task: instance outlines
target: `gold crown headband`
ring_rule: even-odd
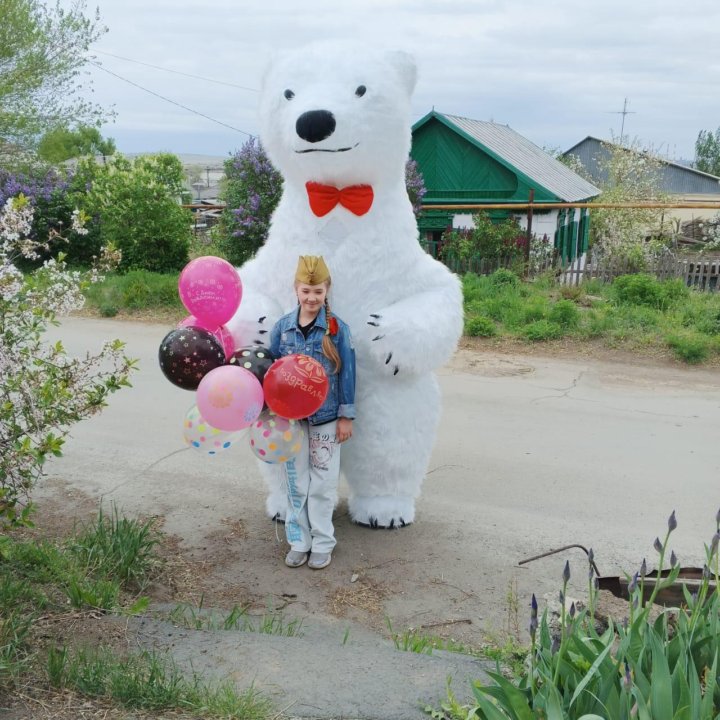
[[[330,279],[330,272],[322,256],[314,256],[308,255],[299,257],[295,278],[296,282],[311,285],[318,285]]]

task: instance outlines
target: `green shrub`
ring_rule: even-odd
[[[612,285],[613,292],[618,303],[622,304],[643,305],[654,307],[659,307],[662,295],[660,284],[655,277],[646,274],[638,273],[639,274],[625,275],[616,278]]]
[[[191,213],[178,204],[183,188],[183,169],[178,158],[167,153],[154,156],[141,156],[131,162],[118,154],[105,165],[100,165],[91,159],[79,163],[78,172],[87,179],[88,190],[75,195],[81,208],[93,219],[88,225],[93,232],[98,226],[102,244],[111,245],[122,252],[121,271],[142,269],[160,272],[169,272],[182,269],[187,262],[191,236]]]
[[[545,320],[539,320],[522,328],[520,332],[522,336],[528,340],[535,342],[541,342],[562,337],[564,333],[563,328],[558,324]]]
[[[698,332],[708,335],[720,335],[720,308],[712,307],[692,307],[685,310],[683,314],[681,322],[686,327],[692,328]]]
[[[471,336],[491,337],[497,335],[497,328],[495,324],[490,318],[483,316],[475,316],[467,319],[465,323],[465,334]]]
[[[690,290],[681,279],[677,278],[661,282],[661,308],[666,309],[674,307],[690,296]]]
[[[541,297],[529,299],[523,308],[521,317],[523,326],[541,320],[547,319],[549,310],[547,300]]]
[[[688,297],[689,291],[679,279],[675,279],[662,282],[650,275],[639,273],[638,274],[619,276],[612,284],[613,293],[618,303],[622,304],[643,305],[664,310],[674,306],[682,299]]]
[[[520,284],[520,279],[516,273],[508,269],[500,268],[489,276],[489,280],[491,284],[496,286],[503,285],[509,285],[514,287]]]
[[[667,336],[666,341],[668,345],[673,351],[676,357],[690,364],[698,364],[708,359],[711,353],[712,346],[710,341],[706,338],[702,336],[694,334],[678,334],[672,334]]]
[[[548,320],[565,328],[574,328],[578,326],[580,319],[580,314],[576,305],[570,300],[560,300],[553,305],[548,315]]]

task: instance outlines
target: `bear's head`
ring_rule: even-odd
[[[382,185],[387,182],[402,182],[411,142],[410,99],[415,84],[416,70],[412,58],[404,52],[373,49],[352,43],[325,42],[284,52],[272,62],[265,75],[260,105],[261,140],[270,158],[288,183],[303,186],[309,181],[344,186],[358,184]]]

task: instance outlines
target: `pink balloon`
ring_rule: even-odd
[[[242,284],[236,269],[224,259],[213,256],[203,256],[193,260],[186,265],[179,277],[178,288],[181,300],[188,311],[208,327],[216,328],[230,320],[239,306],[242,296]]]
[[[198,327],[209,331],[214,335],[222,346],[226,356],[228,359],[232,356],[236,349],[234,337],[226,326],[214,327],[209,326],[197,317],[190,315],[179,322],[177,327]]]
[[[263,406],[263,393],[261,384],[253,374],[244,368],[232,365],[225,365],[214,369],[204,376],[197,387],[196,403],[202,417],[213,427],[227,431],[235,431],[249,426],[258,418]]]
[[[223,347],[225,354],[228,359],[232,356],[235,351],[235,342],[233,336],[226,326],[222,325],[213,332],[213,333]]]

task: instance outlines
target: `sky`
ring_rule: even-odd
[[[619,137],[624,118],[624,135],[668,158],[692,160],[697,132],[720,127],[720,2],[716,0],[603,0],[303,0],[215,0],[208,2],[177,0],[98,0],[100,19],[109,30],[90,48],[98,67],[88,66],[93,100],[116,113],[115,120],[102,127],[103,134],[114,138],[119,150],[127,153],[165,151],[225,157],[258,132],[257,109],[262,72],[275,50],[303,45],[318,39],[352,39],[412,53],[418,66],[418,82],[413,99],[413,123],[431,110],[506,124],[542,148],[566,150],[590,134],[603,139]],[[212,118],[200,117],[179,104]]]

